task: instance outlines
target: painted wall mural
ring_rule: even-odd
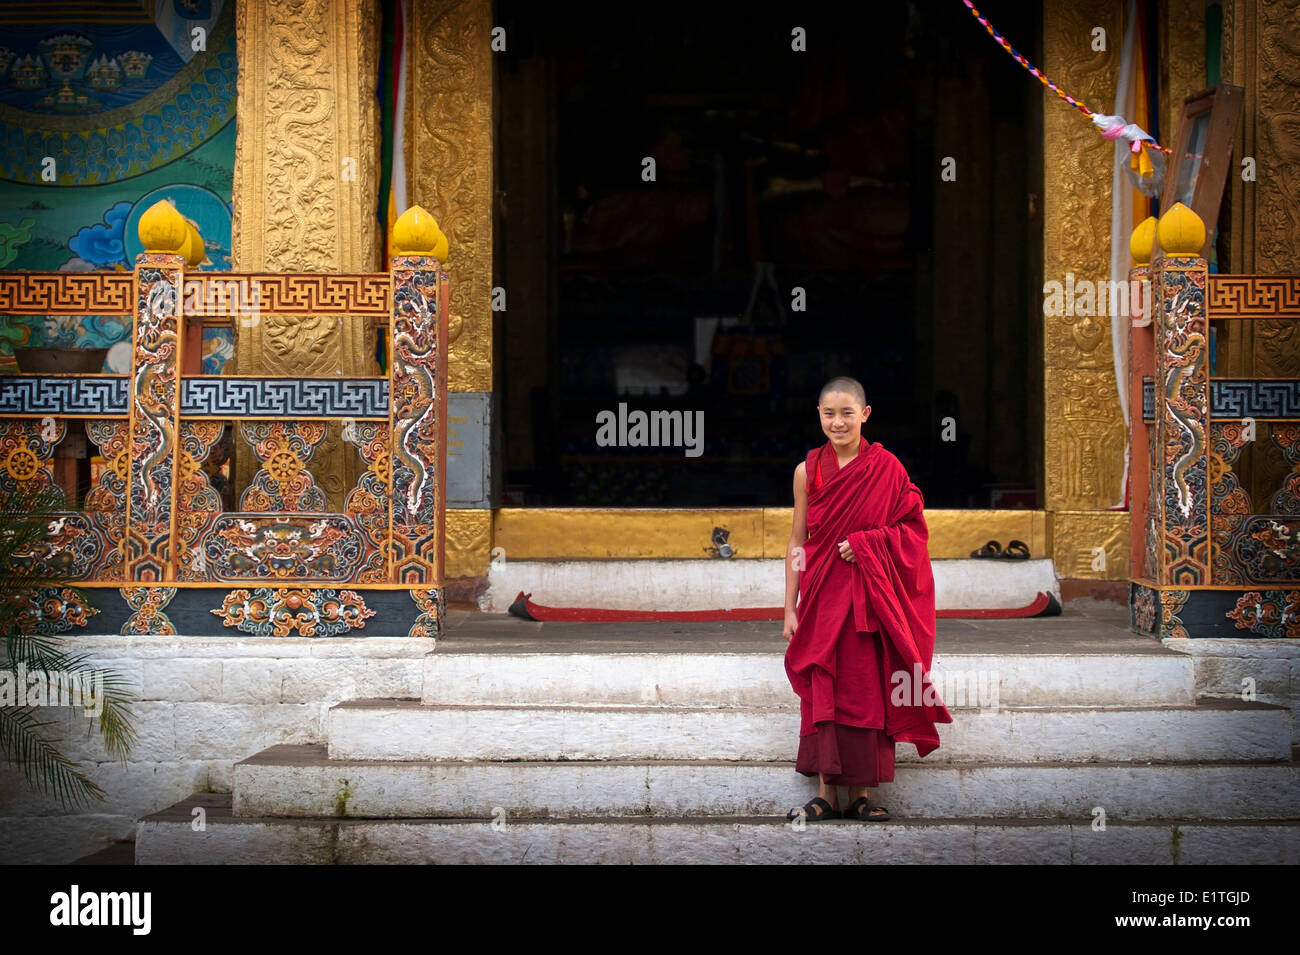
[[[0,0],[0,157],[0,269],[47,271],[130,270],[140,247],[136,226],[145,209],[165,197],[197,225],[207,248],[202,270],[230,269],[233,164],[235,155],[236,65],[233,0],[98,0],[94,2]],[[130,372],[130,327],[124,316],[28,316],[0,316],[0,370],[19,371],[14,348],[106,349],[102,371]],[[221,374],[235,351],[230,328],[204,330],[203,372]]]

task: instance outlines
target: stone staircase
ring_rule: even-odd
[[[326,743],[274,746],[235,765],[231,793],[202,793],[139,822],[136,845],[137,863],[718,862],[1294,863],[1300,860],[1300,765],[1293,759],[1291,713],[1280,705],[1196,697],[1192,658],[1123,629],[1122,620],[1068,614],[1048,620],[942,621],[934,670],[938,680],[967,674],[969,685],[996,686],[998,700],[947,701],[956,721],[939,727],[942,746],[921,761],[910,744],[899,745],[896,779],[874,794],[895,816],[887,823],[831,822],[792,827],[783,814],[815,793],[816,783],[792,770],[800,718],[782,666],[783,641],[773,624],[536,624],[477,615],[474,624],[451,632],[424,660],[423,698],[348,701],[331,708]]]

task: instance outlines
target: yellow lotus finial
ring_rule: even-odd
[[[164,199],[158,201],[142,214],[138,227],[138,235],[147,252],[156,253],[182,253],[189,236],[189,225],[170,201]]]
[[[447,238],[439,228],[435,219],[423,208],[417,205],[409,208],[398,217],[393,228],[393,240],[399,255],[432,256],[444,261],[449,251],[449,244]]]
[[[1206,237],[1205,224],[1195,212],[1181,203],[1176,203],[1160,217],[1157,234],[1162,251],[1170,255],[1199,255],[1204,245]]]
[[[1130,250],[1135,267],[1149,265],[1152,255],[1157,229],[1158,220],[1154,216],[1150,216],[1136,226],[1131,235],[1130,242]]]
[[[200,233],[195,223],[187,218],[186,220],[188,234],[186,243],[180,253],[186,257],[187,263],[190,267],[196,267],[201,264],[206,255],[205,247]]]

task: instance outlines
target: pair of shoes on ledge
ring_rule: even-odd
[[[1018,540],[1011,540],[1004,551],[997,540],[991,540],[982,547],[969,555],[973,558],[982,558],[1006,560],[1025,560],[1031,557],[1028,546],[1023,542]]]

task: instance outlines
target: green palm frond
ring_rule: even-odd
[[[125,765],[126,757],[137,736],[128,716],[129,704],[137,701],[129,681],[116,672],[95,667],[91,654],[67,649],[56,638],[47,635],[15,633],[6,639],[9,656],[9,669],[15,669],[21,660],[29,671],[61,672],[98,686],[102,707],[98,720],[106,751]]]
[[[77,770],[76,766],[39,732],[41,727],[51,725],[51,721],[38,721],[33,707],[5,707],[0,718],[0,749],[8,759],[20,766],[29,785],[46,795],[51,793],[66,807],[81,807],[93,800],[103,801],[106,795],[99,785]]]
[[[108,754],[124,763],[137,738],[129,716],[129,706],[136,699],[124,677],[113,671],[96,667],[89,653],[68,649],[51,629],[35,597],[40,588],[55,587],[77,601],[86,601],[86,594],[67,584],[68,570],[57,551],[49,546],[52,524],[69,513],[61,492],[55,486],[24,485],[0,491],[0,632],[4,639],[4,656],[0,660],[12,672],[22,665],[28,671],[60,672],[96,688],[99,712],[93,717]],[[86,776],[41,731],[54,722],[38,720],[38,711],[30,706],[0,706],[0,754],[21,768],[29,785],[45,794],[52,794],[67,808],[106,798],[102,788]]]

